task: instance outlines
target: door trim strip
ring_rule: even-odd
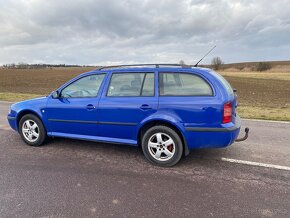
[[[95,124],[112,125],[122,125],[131,126],[135,126],[138,124],[136,123],[120,122],[103,122],[93,121],[77,120],[73,120],[57,119],[48,119],[48,121],[53,122],[61,122],[78,123],[91,124]]]

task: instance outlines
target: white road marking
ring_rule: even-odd
[[[290,121],[281,121],[269,120],[255,119],[242,118],[242,120],[251,121],[262,122],[277,123],[290,124]]]
[[[256,166],[268,168],[283,170],[290,171],[290,167],[286,166],[285,166],[270,164],[256,162],[241,160],[233,159],[221,157],[222,158],[216,160],[219,160],[227,162],[242,164],[254,166]]]

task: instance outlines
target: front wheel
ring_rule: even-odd
[[[45,129],[43,125],[41,120],[36,116],[32,114],[26,114],[28,115],[24,115],[20,120],[19,125],[19,132],[22,138],[28,145],[35,146],[39,146],[43,144],[47,137],[47,134]]]
[[[156,165],[160,166],[169,167],[174,165],[179,162],[182,156],[183,150],[183,146],[182,141],[178,134],[172,129],[166,126],[154,126],[147,130],[142,139],[142,149],[145,156],[149,161]]]

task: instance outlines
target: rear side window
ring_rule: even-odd
[[[213,92],[211,86],[202,78],[198,76],[193,74],[181,73],[159,73],[159,84],[160,96],[212,96]]]
[[[154,96],[154,73],[114,73],[111,78],[110,84],[108,89],[107,96],[116,97],[122,97],[126,96],[130,97],[145,96]]]

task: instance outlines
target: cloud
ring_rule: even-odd
[[[216,43],[217,49],[204,61],[209,63],[213,56],[220,56],[226,62],[231,62],[265,60],[276,60],[289,59],[290,37],[290,19],[288,13],[290,9],[289,2],[281,0],[276,1],[260,0],[221,1],[207,0],[185,0],[181,1],[169,0],[156,1],[152,0],[139,1],[133,0],[118,1],[108,0],[86,0],[62,1],[52,0],[48,1],[40,0],[0,0],[0,63],[23,62],[38,63],[97,64],[155,62],[179,62],[182,58],[187,63],[193,63]]]

